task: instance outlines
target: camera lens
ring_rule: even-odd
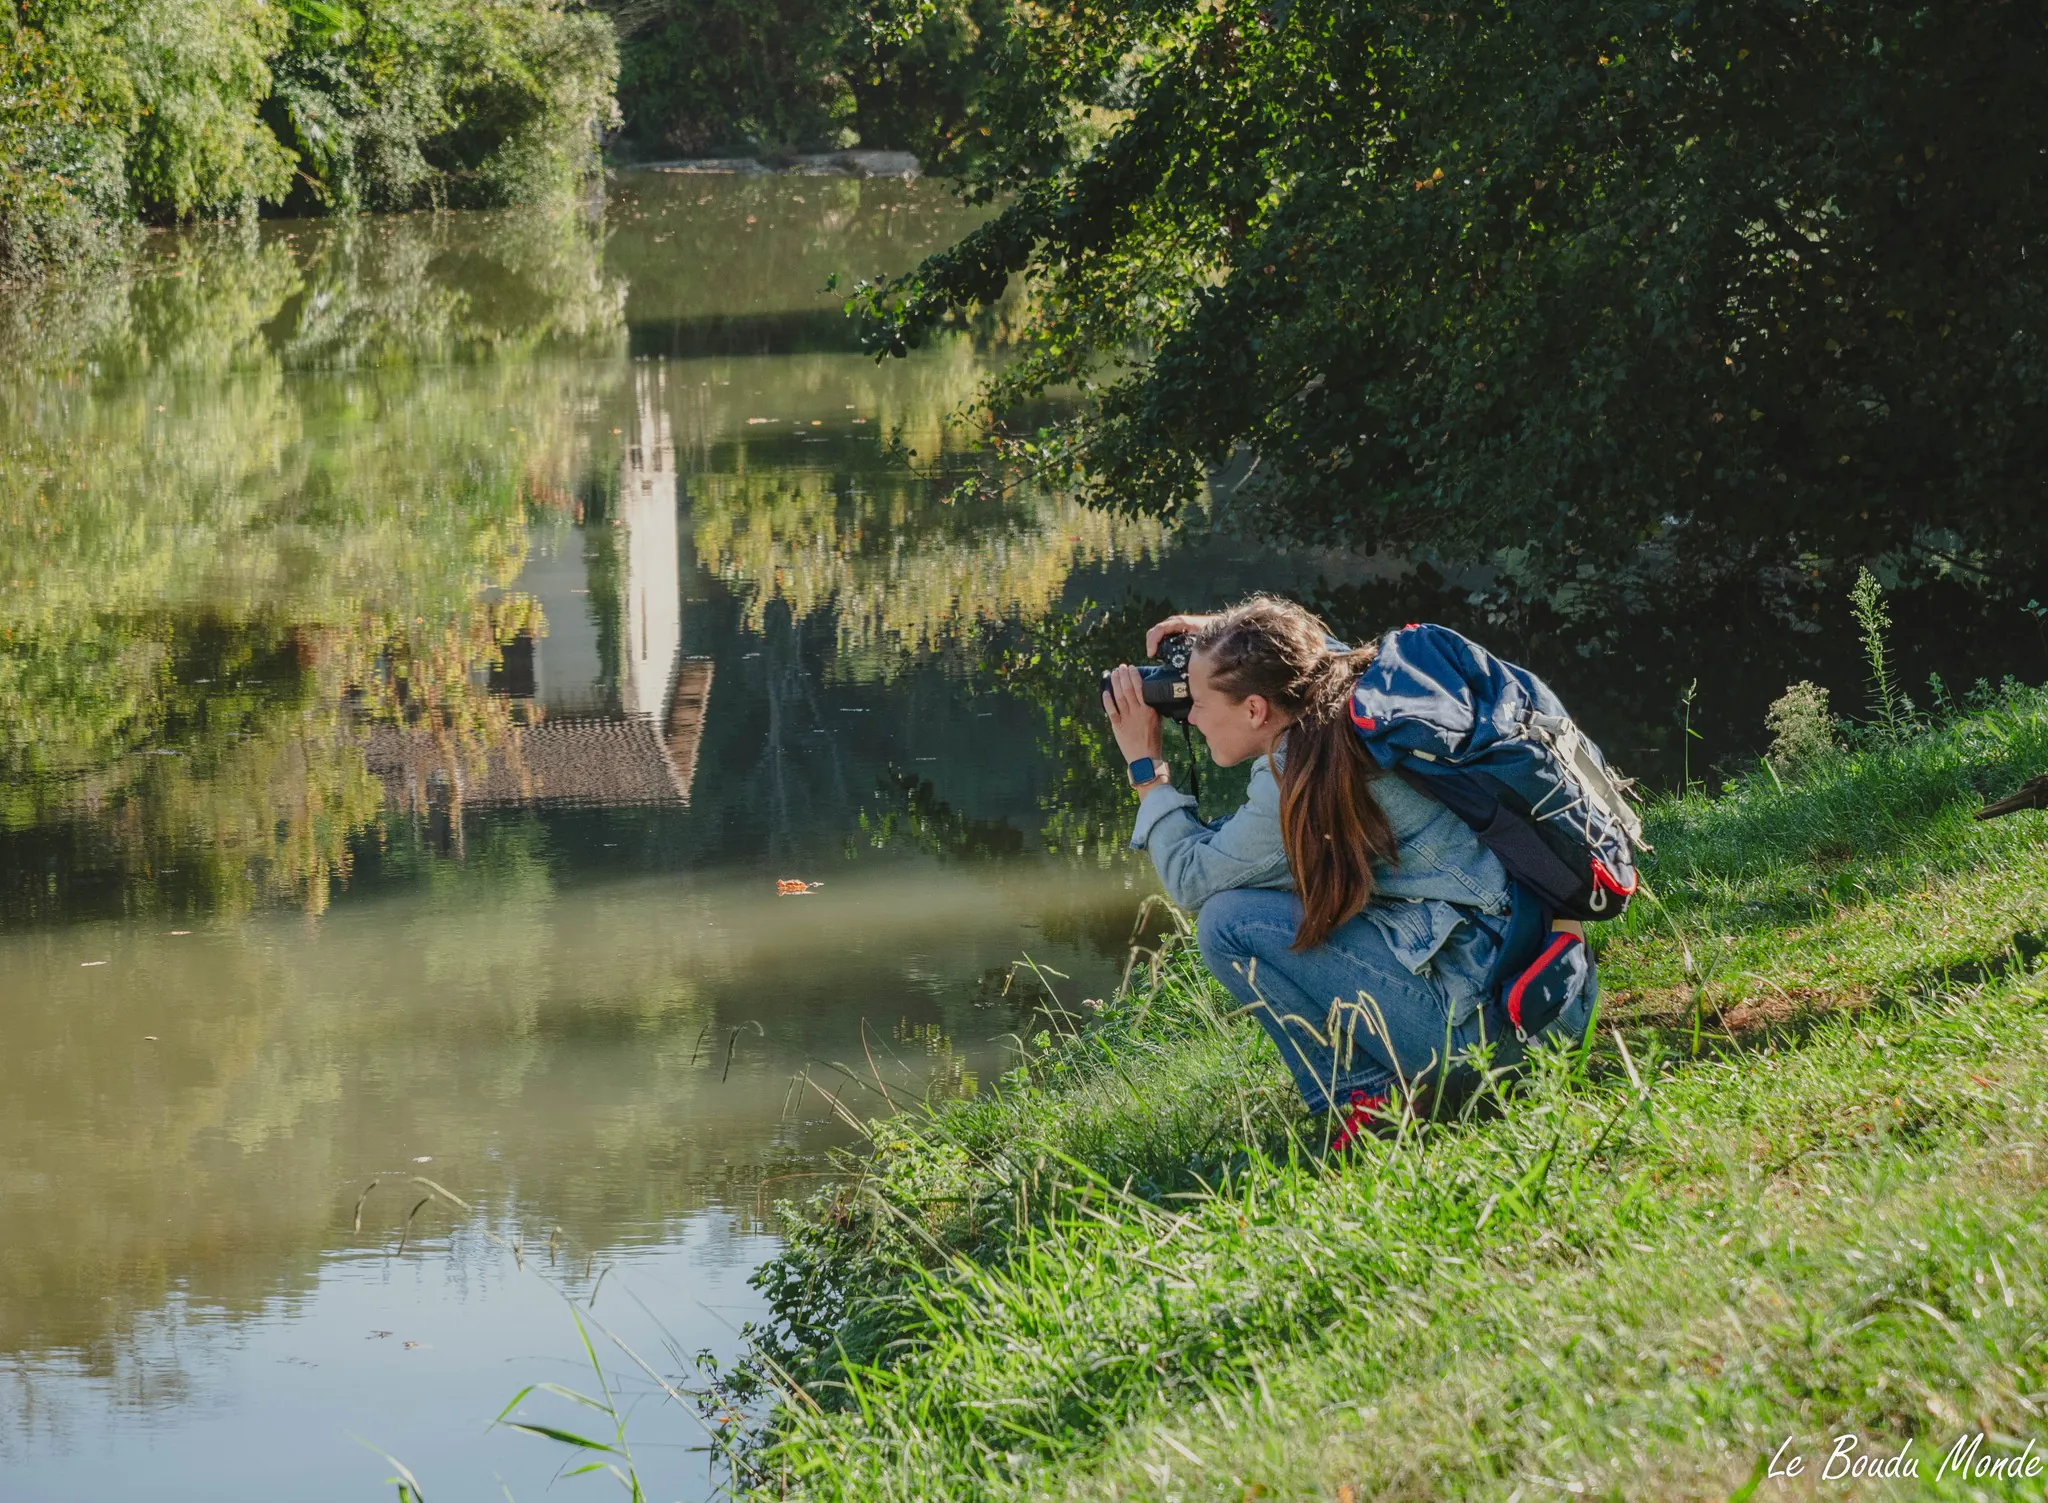
[[[1186,721],[1191,707],[1187,670],[1192,651],[1192,638],[1185,634],[1176,634],[1161,640],[1159,647],[1160,664],[1142,666],[1137,669],[1143,703],[1169,719]],[[1110,674],[1104,673],[1101,680],[1102,693],[1111,694]]]

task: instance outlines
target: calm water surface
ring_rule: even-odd
[[[1513,624],[1458,617],[1462,589],[1389,585],[1371,560],[1189,540],[1030,492],[955,495],[963,438],[947,421],[1002,352],[1001,316],[882,368],[858,354],[825,279],[901,269],[970,222],[941,189],[903,183],[637,175],[581,215],[430,216],[155,237],[123,276],[0,305],[0,1495],[14,1500],[321,1500],[380,1496],[391,1467],[354,1438],[399,1456],[437,1499],[538,1496],[563,1458],[546,1443],[485,1425],[528,1382],[587,1383],[564,1297],[596,1295],[596,1314],[667,1376],[705,1348],[729,1355],[758,1306],[745,1277],[774,1248],[772,1202],[816,1186],[828,1152],[892,1093],[966,1091],[1003,1069],[1052,996],[1072,1003],[1112,988],[1148,877],[1117,849],[1128,798],[1069,731],[1076,695],[987,670],[987,633],[1061,622],[1085,600],[1207,602],[1254,587],[1331,588],[1372,627],[1427,613],[1511,636]],[[1625,764],[1679,767],[1678,691],[1705,677],[1695,725],[1755,725],[1776,686],[1830,660],[1853,693],[1853,648],[1733,604],[1723,615],[1526,645]],[[693,1425],[609,1347],[655,1497],[702,1496],[709,1482]],[[1943,660],[1952,681],[2033,666],[1970,640]],[[530,1399],[526,1417],[564,1424],[572,1410]]]
[[[1002,1069],[1052,991],[1068,1003],[1112,987],[1146,880],[1111,847],[1057,839],[1060,772],[1042,705],[976,671],[980,632],[1103,598],[1316,577],[1331,560],[1237,557],[1034,494],[951,500],[961,436],[945,422],[987,370],[1000,330],[966,331],[880,369],[853,348],[826,277],[900,269],[969,221],[943,191],[915,184],[647,175],[616,184],[602,215],[413,217],[153,238],[127,275],[8,309],[9,391],[0,424],[0,708],[0,1474],[8,1500],[366,1498],[393,1470],[354,1436],[402,1459],[437,1498],[535,1496],[563,1459],[549,1444],[485,1425],[529,1381],[579,1381],[566,1295],[598,1289],[597,1314],[667,1375],[704,1347],[729,1354],[758,1306],[745,1277],[773,1248],[772,1201],[815,1187],[825,1153],[892,1091],[962,1090]],[[613,1350],[657,1497],[706,1491],[697,1431]],[[427,1202],[424,1175],[475,1209]],[[566,1423],[571,1411],[530,1399],[527,1417]]]

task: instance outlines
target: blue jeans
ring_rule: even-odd
[[[1415,974],[1391,954],[1381,929],[1361,916],[1335,929],[1324,944],[1300,953],[1291,948],[1301,914],[1298,896],[1283,890],[1245,888],[1216,893],[1199,911],[1197,933],[1205,963],[1240,1002],[1253,1011],[1277,1046],[1309,1109],[1315,1113],[1348,1103],[1354,1093],[1377,1095],[1398,1088],[1411,1097],[1419,1085],[1466,1086],[1478,1078],[1466,1055],[1490,1043],[1496,1069],[1521,1063],[1525,1048],[1503,1024],[1488,1022],[1487,980],[1499,950],[1496,936],[1468,920],[1454,931],[1425,975]],[[1576,1039],[1583,1035],[1593,998],[1591,987],[1538,1038]]]

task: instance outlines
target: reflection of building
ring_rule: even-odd
[[[677,481],[673,443],[667,413],[650,402],[648,388],[658,382],[658,376],[642,379],[635,438],[622,463],[617,517],[627,533],[621,548],[622,621],[620,662],[616,666],[619,699],[624,713],[657,717],[665,714],[681,643]]]
[[[539,548],[513,588],[538,597],[547,626],[543,636],[523,635],[506,648],[504,665],[491,677],[494,690],[523,703],[525,712],[495,745],[464,748],[430,727],[380,726],[366,737],[367,765],[384,781],[389,802],[412,809],[539,805],[687,804],[696,769],[713,673],[709,659],[683,658],[677,479],[669,420],[659,400],[663,378],[658,370],[641,376],[636,428],[621,467],[613,537],[594,540],[565,527],[564,546]],[[616,568],[616,598],[597,584],[609,571],[592,568],[594,557],[606,549]]]

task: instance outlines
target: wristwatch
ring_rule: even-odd
[[[1170,776],[1168,766],[1163,760],[1150,757],[1145,757],[1129,761],[1128,768],[1129,780],[1134,788],[1144,788],[1153,783],[1164,781]]]

